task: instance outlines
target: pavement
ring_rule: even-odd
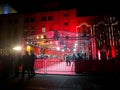
[[[26,75],[23,81],[22,79],[21,81],[20,77],[16,78],[13,78],[1,79],[0,82],[1,80],[0,85],[0,90],[120,90],[120,86],[119,81],[120,83],[120,74],[110,74],[112,73],[106,74],[94,74],[82,73],[84,74],[68,75],[60,75],[44,74],[35,74],[37,75],[30,79],[28,79]]]

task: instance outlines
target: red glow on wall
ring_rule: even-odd
[[[112,58],[115,58],[116,54],[115,52],[115,48],[114,45],[111,49]]]
[[[99,49],[97,55],[98,53],[98,60],[101,60],[101,56],[100,51]]]
[[[37,47],[35,47],[35,53],[38,54],[39,52],[39,48]]]
[[[32,24],[27,24],[27,22],[25,26],[31,28],[29,27],[34,27],[35,31],[35,33],[33,34],[38,35],[44,32],[47,33],[51,31],[57,30],[60,31],[70,32],[72,33],[77,32],[77,29],[79,29],[79,32],[85,34],[92,34],[92,30],[91,23],[90,21],[94,19],[92,18],[96,18],[94,16],[82,17],[78,17],[76,16],[77,10],[76,9],[72,9],[68,10],[54,11],[42,12],[34,13],[35,22],[30,23]],[[96,50],[95,46],[96,48],[95,44],[92,44],[96,42],[94,41],[93,41],[90,43],[94,46],[92,46],[92,50],[90,51],[95,51],[92,54],[92,56],[95,60],[96,58]],[[37,54],[42,50],[40,50],[36,48],[35,51]],[[30,17],[32,16],[27,14],[26,16],[27,17],[25,18]],[[46,36],[49,37],[53,37],[51,36],[50,35],[53,35],[51,34],[50,34]],[[47,51],[45,52],[46,54],[50,52],[51,51],[47,52]],[[50,53],[54,53],[53,51]],[[51,16],[51,20],[50,18]],[[80,32],[81,31],[83,32]]]
[[[106,58],[109,59],[109,58],[108,55],[109,57],[109,52],[107,50],[106,52]]]
[[[64,11],[66,10],[61,11],[47,12],[36,13],[35,16],[35,17],[37,21],[34,26],[36,26],[36,31],[35,29],[36,34],[38,34],[42,32],[42,30],[43,26],[46,30],[46,32],[53,30],[61,30],[65,31],[76,32],[76,9],[71,9],[73,10],[68,10]],[[50,19],[49,21],[49,17],[52,17],[51,21]],[[42,20],[43,18],[44,16],[44,20]]]

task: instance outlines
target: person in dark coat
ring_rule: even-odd
[[[14,58],[14,73],[15,73],[14,77],[19,77],[19,67],[21,64],[21,56],[20,52],[17,53],[16,51]]]
[[[69,55],[66,55],[66,65],[69,66],[71,65],[71,59]]]
[[[30,70],[31,76],[32,78],[35,74],[34,65],[36,57],[33,51],[31,51],[30,60],[31,65],[30,63]]]
[[[28,52],[26,51],[24,56],[23,54],[22,61],[22,80],[24,78],[25,72],[26,71],[27,71],[28,77],[29,79],[30,77],[30,56]]]

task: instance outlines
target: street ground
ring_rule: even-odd
[[[1,82],[0,90],[120,90],[119,81],[120,83],[120,74],[91,74],[83,73],[85,74],[67,75],[58,75],[38,74],[34,77],[30,79],[27,78],[27,76],[23,79],[25,80],[21,80],[20,77],[16,78],[14,78],[2,79]]]

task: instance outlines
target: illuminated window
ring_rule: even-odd
[[[46,32],[46,28],[44,27],[42,27],[42,32]]]

